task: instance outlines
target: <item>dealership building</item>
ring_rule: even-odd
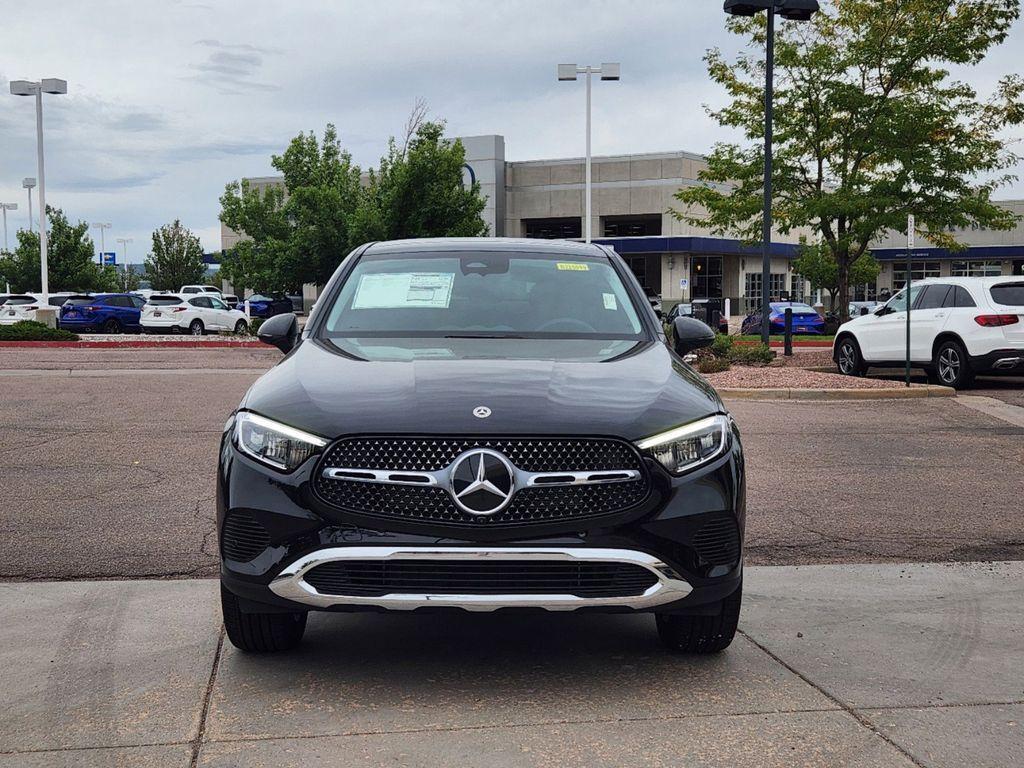
[[[673,195],[682,187],[704,184],[697,178],[707,161],[702,155],[683,151],[594,157],[592,161],[592,230],[594,241],[611,245],[625,259],[649,294],[660,295],[667,304],[696,299],[731,299],[732,314],[740,314],[759,304],[762,286],[761,247],[711,233],[708,229],[681,222],[667,211],[680,205]],[[466,179],[478,181],[487,203],[483,214],[492,236],[506,237],[583,239],[585,161],[581,158],[517,161],[506,160],[504,137],[498,135],[461,137],[466,150]],[[954,252],[932,247],[916,247],[911,255],[911,278],[968,275],[1024,275],[1024,226],[1023,222],[1011,231],[969,230],[955,233],[967,250]],[[798,255],[800,235],[815,240],[809,230],[773,235],[770,296],[812,300],[808,284],[793,270],[792,262]],[[882,266],[877,283],[853,288],[856,298],[874,299],[900,288],[905,280],[906,251],[904,234],[892,233],[871,248]],[[222,225],[222,249],[230,249],[240,236]],[[284,183],[279,177],[250,178],[250,183],[259,187]],[[1000,202],[1017,214],[1024,214],[1024,200]]]

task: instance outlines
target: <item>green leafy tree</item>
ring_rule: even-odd
[[[477,184],[470,189],[463,188],[464,149],[461,142],[443,139],[444,123],[424,121],[425,107],[419,104],[410,119],[401,149],[393,138],[379,168],[369,173],[366,185],[361,182],[361,172],[341,145],[335,127],[329,124],[319,142],[314,133],[297,135],[282,154],[272,157],[272,166],[283,174],[284,186],[258,187],[246,182],[228,184],[221,200],[221,221],[234,230],[248,236],[223,256],[222,273],[237,289],[250,288],[259,291],[298,291],[304,283],[323,285],[354,246],[370,240],[441,236],[470,236],[486,234],[487,228],[480,215],[485,205]]]
[[[793,263],[793,270],[811,283],[812,288],[829,292],[832,309],[838,309],[838,296],[840,291],[839,274],[839,267],[831,249],[826,246],[817,245],[811,246],[803,245],[799,256]],[[880,272],[880,265],[870,253],[865,253],[850,266],[848,277],[850,285],[861,285],[875,282]]]
[[[995,229],[1012,229],[1018,217],[992,202],[992,193],[1014,178],[1006,172],[1018,159],[1001,139],[1003,129],[1024,123],[1024,79],[1013,73],[1000,79],[989,99],[982,101],[972,87],[949,76],[948,67],[977,65],[993,47],[1004,41],[1020,13],[1019,0],[847,0],[824,3],[812,23],[779,25],[776,35],[775,156],[773,179],[773,218],[782,234],[804,227],[820,233],[837,266],[839,308],[845,316],[854,267],[875,240],[888,231],[905,231],[908,214],[914,213],[920,234],[939,247],[961,248],[952,230],[978,226]],[[732,17],[728,28],[752,44],[731,64],[717,48],[705,54],[710,77],[726,89],[731,103],[710,114],[723,126],[744,133],[747,144],[716,144],[700,177],[706,184],[683,189],[675,196],[683,205],[675,215],[688,223],[753,241],[760,240],[764,121],[764,71],[765,17],[761,14],[751,18]]]
[[[145,277],[156,291],[177,291],[182,285],[199,283],[204,280],[206,268],[203,258],[203,251],[199,237],[182,225],[179,219],[175,219],[173,223],[162,226],[152,233],[152,251],[145,261]]]
[[[113,273],[96,264],[94,246],[88,234],[89,225],[84,220],[72,225],[61,209],[47,206],[48,220],[48,280],[50,290],[110,291],[119,288]],[[0,259],[0,282],[9,282],[13,290],[41,292],[40,245],[38,233],[20,230],[17,234],[18,246],[11,255]]]
[[[479,183],[467,189],[462,178],[466,152],[460,140],[450,141],[443,138],[444,123],[425,121],[415,126],[408,135],[405,145],[400,148],[394,138],[390,140],[388,154],[381,159],[379,169],[369,172],[369,183],[356,215],[357,221],[355,228],[359,241],[445,236],[468,237],[487,235],[488,228],[481,215],[486,203],[480,192]]]

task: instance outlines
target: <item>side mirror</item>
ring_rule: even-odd
[[[860,313],[863,316],[869,314],[869,308],[867,307],[862,307]]]
[[[276,347],[285,353],[290,352],[296,345],[298,338],[298,326],[297,317],[292,313],[284,313],[269,318],[260,325],[258,332],[258,339],[262,342]]]
[[[673,347],[677,354],[684,356],[701,348],[708,347],[714,342],[715,333],[708,325],[692,317],[677,317],[672,321],[673,339]]]

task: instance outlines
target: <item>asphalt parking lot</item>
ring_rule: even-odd
[[[274,657],[245,656],[225,641],[217,598],[213,489],[216,448],[225,417],[278,352],[256,348],[203,350],[0,350],[0,676],[0,768],[391,765],[542,766],[925,766],[932,768],[1019,766],[1024,755],[1023,563],[1024,546],[1019,514],[1024,427],[1012,405],[1020,390],[1000,384],[959,398],[830,402],[729,402],[744,434],[749,481],[746,594],[739,635],[727,653],[705,658],[674,657],[661,651],[649,616],[539,615],[314,615],[298,652]]]
[[[210,576],[216,573],[213,496],[216,449],[224,420],[259,373],[280,358],[277,351],[258,349],[198,350],[0,350],[0,472],[4,478],[0,579],[42,579]],[[1020,522],[1020,469],[1024,459],[1024,427],[946,399],[826,403],[733,401],[729,404],[741,426],[749,463],[747,555],[752,564],[783,564],[1024,559],[1024,536]],[[1018,397],[1019,389],[973,391],[977,395]]]

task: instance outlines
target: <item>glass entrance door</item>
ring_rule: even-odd
[[[691,294],[693,299],[706,298],[721,298],[723,294],[723,260],[721,256],[691,256],[690,278],[692,287]]]

